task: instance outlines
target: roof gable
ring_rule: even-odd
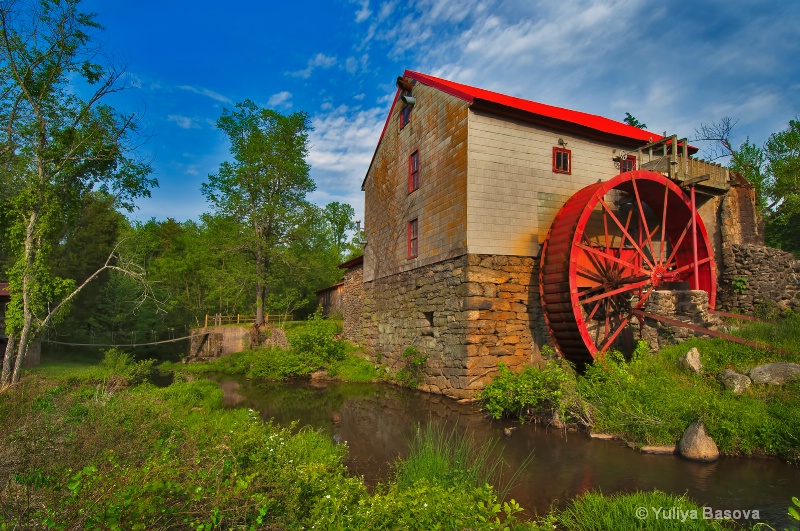
[[[479,107],[496,114],[517,114],[540,118],[556,127],[572,128],[605,136],[607,135],[632,142],[637,146],[660,140],[662,136],[627,124],[592,114],[561,108],[466,85],[405,69],[403,77],[411,79],[462,100],[474,107]],[[399,87],[394,97],[368,169],[368,174],[387,129],[400,95]],[[363,191],[367,178],[366,174],[361,186]]]

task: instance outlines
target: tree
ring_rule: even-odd
[[[325,206],[323,212],[324,217],[329,226],[333,244],[339,252],[340,257],[347,251],[347,232],[352,231],[356,229],[356,225],[353,220],[355,212],[351,205],[337,202],[332,202]]]
[[[1,381],[3,385],[18,381],[28,346],[78,292],[104,270],[115,269],[137,276],[140,272],[125,267],[115,252],[83,283],[53,275],[50,261],[54,242],[76,216],[89,193],[95,190],[112,194],[118,207],[132,208],[134,198],[149,195],[149,188],[158,183],[148,177],[151,168],[131,157],[131,142],[136,131],[134,115],[121,115],[101,102],[108,95],[123,88],[123,70],[97,63],[103,58],[91,44],[91,34],[101,28],[90,15],[78,11],[79,0],[5,0],[0,3],[0,154],[2,201],[7,227],[5,252],[8,256],[11,299],[8,310],[6,330],[8,339]]]
[[[771,134],[763,148],[749,142],[749,137],[736,150],[732,144],[732,133],[736,122],[727,117],[715,123],[701,125],[696,132],[697,140],[710,141],[709,155],[711,160],[728,157],[730,169],[739,173],[753,186],[760,215],[764,218],[766,225],[765,235],[768,244],[794,252],[800,252],[797,223],[800,218],[800,120],[790,120],[786,130]]]
[[[202,185],[202,191],[219,215],[231,217],[247,229],[242,235],[242,247],[250,255],[254,269],[255,289],[256,324],[261,325],[264,321],[264,309],[268,296],[268,285],[271,273],[282,248],[290,244],[306,211],[306,194],[314,190],[315,185],[309,174],[309,166],[305,159],[308,153],[308,134],[311,128],[307,113],[299,112],[286,116],[270,109],[261,109],[251,100],[236,104],[234,112],[225,108],[216,125],[226,133],[231,143],[232,162],[222,162],[218,173],[209,175],[208,182]]]
[[[629,112],[625,112],[626,116],[623,121],[625,123],[634,127],[642,129],[646,129],[647,125],[641,122],[629,113]]]

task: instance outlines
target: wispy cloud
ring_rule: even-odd
[[[359,2],[360,8],[356,13],[355,17],[355,21],[358,23],[364,22],[366,20],[372,15],[372,11],[369,8],[369,0],[363,0]]]
[[[327,69],[332,67],[336,64],[337,60],[335,56],[329,56],[322,53],[318,53],[309,59],[306,68],[296,71],[288,72],[287,74],[293,77],[297,77],[307,79],[310,77],[314,70],[319,68],[323,69]]]
[[[268,100],[268,105],[271,107],[279,107],[277,106],[291,107],[292,103],[289,101],[293,95],[287,91],[282,91],[272,95]]]
[[[194,119],[190,117],[179,115],[171,114],[167,116],[167,121],[175,123],[179,128],[186,129],[191,129],[200,127]]]
[[[177,87],[179,89],[188,91],[211,98],[212,99],[223,103],[232,104],[233,102],[230,98],[212,90],[202,87],[196,87],[188,85],[182,85]]]

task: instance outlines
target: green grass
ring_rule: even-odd
[[[576,531],[637,530],[642,529],[657,531],[680,530],[714,530],[725,529],[719,521],[704,519],[702,508],[684,496],[669,495],[656,490],[651,492],[639,492],[607,496],[597,492],[589,492],[570,502],[564,510],[555,515],[555,519],[563,528]]]
[[[800,317],[792,316],[774,323],[753,323],[736,330],[738,335],[773,345],[784,352],[763,351],[719,339],[698,338],[651,353],[641,352],[628,362],[612,353],[590,366],[584,375],[571,378],[564,375],[562,367],[549,366],[543,371],[529,367],[519,374],[504,372],[482,392],[485,407],[493,416],[529,414],[529,408],[549,416],[557,410],[562,419],[580,422],[594,431],[612,433],[637,446],[675,444],[688,426],[697,419],[702,420],[722,453],[728,455],[761,455],[776,456],[791,462],[800,462],[800,380],[780,387],[753,385],[743,394],[737,395],[725,390],[715,376],[727,367],[744,374],[757,365],[778,361],[800,362]],[[693,346],[699,350],[705,371],[700,375],[690,373],[677,367],[677,359]]]

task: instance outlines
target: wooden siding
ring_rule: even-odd
[[[469,253],[520,256],[536,256],[555,215],[568,198],[586,185],[611,178],[619,173],[619,168],[612,159],[623,148],[611,144],[588,140],[514,120],[470,110],[469,117],[468,191],[467,208],[468,212],[467,237]],[[566,148],[571,151],[571,174],[555,173],[552,168],[553,147],[559,146],[558,138],[566,142]]]
[[[411,113],[410,122],[401,130],[397,121],[403,105],[398,103],[395,107],[364,183],[365,197],[365,222],[364,281],[367,282],[464,254],[466,250],[467,115],[468,111],[467,103],[418,82],[413,91],[416,103]],[[417,218],[419,226],[419,254],[411,260],[407,256],[407,223]],[[408,158],[415,150],[419,150],[419,190],[408,193]]]

